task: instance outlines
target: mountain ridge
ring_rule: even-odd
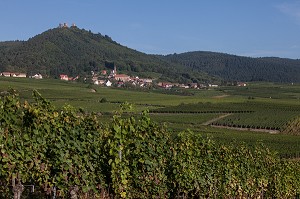
[[[300,82],[300,59],[295,59],[272,57],[265,57],[255,58],[242,56],[232,55],[224,53],[219,53],[207,51],[194,51],[178,54],[173,54],[161,56],[161,58],[169,61],[175,63],[183,65],[187,68],[191,68],[193,70],[200,70],[205,72],[211,75],[217,76],[221,78],[226,81],[260,81],[283,82]]]

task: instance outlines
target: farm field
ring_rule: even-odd
[[[261,141],[271,149],[277,151],[281,156],[288,157],[299,156],[300,146],[300,137],[289,135],[284,135],[280,133],[290,121],[300,116],[300,85],[283,85],[267,83],[258,83],[245,87],[221,87],[209,90],[188,90],[189,95],[181,95],[181,92],[173,93],[162,90],[146,90],[142,91],[102,87],[87,84],[46,79],[41,80],[8,78],[0,77],[0,92],[6,91],[10,88],[17,90],[23,100],[33,101],[32,91],[37,90],[56,107],[60,107],[69,104],[77,108],[83,108],[85,111],[103,113],[99,120],[105,122],[109,122],[114,112],[119,109],[121,103],[128,102],[133,105],[133,109],[130,114],[139,114],[143,110],[148,109],[152,120],[165,125],[175,133],[188,130],[210,137],[220,143],[237,142],[244,142],[252,147],[256,142]],[[271,134],[267,132],[259,132],[249,131],[253,129],[279,130],[278,134]],[[225,128],[226,127],[234,127],[243,128],[243,131],[239,130]],[[217,125],[224,128],[217,128],[209,125],[212,124]],[[217,120],[207,124],[203,124],[217,118]],[[227,115],[225,117],[218,119],[222,115]]]

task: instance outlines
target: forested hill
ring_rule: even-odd
[[[300,60],[287,59],[271,57],[263,58],[254,58],[239,56],[232,55],[221,53],[210,52],[200,51],[195,52],[190,52],[179,54],[175,54],[163,56],[160,57],[164,59],[173,63],[180,64],[184,65],[185,67],[193,70],[194,71],[203,71],[208,73],[209,75],[218,76],[225,80],[248,81],[259,81],[282,82],[300,82]]]
[[[74,27],[68,28],[54,28],[35,36],[27,41],[0,42],[0,71],[25,72],[29,75],[33,75],[39,73],[52,77],[58,77],[59,74],[64,73],[71,76],[79,75],[83,76],[87,74],[91,71],[113,68],[114,63],[117,67],[117,70],[130,75],[138,75],[146,77],[158,78],[169,81],[185,82],[190,81],[194,77],[193,81],[208,81],[212,78],[201,72],[191,75],[187,75],[189,72],[179,65],[159,58],[153,55],[148,55],[121,45],[114,41],[108,36],[99,33],[95,34],[90,31]]]

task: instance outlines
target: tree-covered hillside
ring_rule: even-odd
[[[60,73],[65,73],[69,75],[85,75],[91,71],[97,71],[108,68],[113,68],[114,63],[119,71],[129,74],[147,77],[159,77],[163,80],[184,82],[191,81],[192,75],[186,75],[187,71],[179,65],[161,59],[155,56],[146,54],[123,46],[112,40],[109,36],[100,34],[95,34],[90,31],[74,27],[68,28],[57,28],[51,29],[28,40],[28,41],[0,42],[0,70],[4,71],[25,72],[29,75],[39,73],[52,77],[57,77]],[[211,78],[200,72],[193,77],[198,81],[205,81]]]
[[[184,65],[185,67],[193,70],[194,71],[202,71],[206,72],[210,75],[214,76],[218,76],[225,80],[248,81],[259,81],[282,82],[300,82],[300,60],[296,60],[270,57],[268,58],[254,58],[238,56],[221,53],[199,51],[195,52],[190,52],[179,54],[175,54],[164,56],[160,56],[164,59],[173,63],[180,64]]]

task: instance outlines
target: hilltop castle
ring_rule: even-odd
[[[68,24],[66,23],[60,23],[59,26],[59,28],[69,28]],[[75,23],[72,23],[71,27],[77,27]]]

